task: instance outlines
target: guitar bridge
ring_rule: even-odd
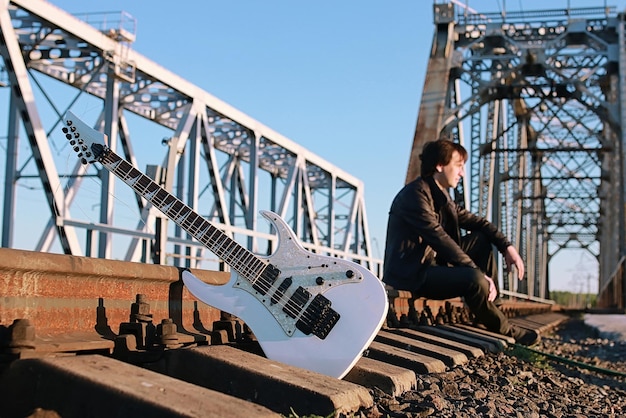
[[[331,301],[319,293],[311,302],[301,317],[302,318],[296,322],[296,327],[306,335],[312,334],[323,340],[326,338],[329,333],[338,321],[341,316],[331,308]]]

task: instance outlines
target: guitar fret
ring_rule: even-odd
[[[220,236],[216,242],[216,244],[220,246],[218,255],[224,260],[226,261],[226,249],[223,245],[223,242],[226,241],[226,237],[220,234]]]
[[[195,235],[199,229],[199,226],[200,225],[202,225],[201,219],[200,215],[197,214],[191,211],[190,211],[187,216],[186,221],[187,226],[186,228],[190,233]],[[199,220],[200,222],[198,226],[196,224]]]
[[[256,257],[251,253],[248,252],[248,254],[246,254],[244,262],[250,266],[249,269],[254,272],[257,276],[259,275],[261,270],[265,265],[266,264],[262,262]],[[258,265],[260,264],[261,266]]]
[[[243,248],[238,245],[237,245],[232,249],[231,253],[230,258],[238,261],[240,265],[245,266],[245,262],[243,264],[241,259],[242,255],[245,251]]]
[[[203,225],[203,221],[201,217],[193,212],[190,212],[187,218],[187,225],[186,230],[192,235],[197,237],[199,229]],[[194,218],[191,221],[190,218]]]
[[[168,194],[163,203],[164,209],[166,212],[168,216],[169,216],[173,206],[176,204],[177,200],[174,196]]]
[[[167,194],[163,199],[161,205],[161,209],[164,213],[170,217],[170,213],[172,206],[176,203],[176,199],[171,195]]]
[[[141,178],[137,181],[136,186],[136,190],[140,191],[140,195],[145,195],[148,190],[148,187],[152,184],[154,184],[149,178],[145,176],[141,176]]]
[[[230,254],[233,250],[233,246],[234,242],[229,242],[231,243],[228,243],[225,250],[225,254]]]
[[[128,179],[133,178],[137,178],[141,176],[141,175],[138,171],[133,169],[131,165],[130,167],[130,170],[126,172],[126,178]]]
[[[188,219],[191,214],[192,216],[192,213],[188,210],[186,205],[184,205],[182,209],[178,212],[178,224],[187,230],[190,224],[189,220]]]
[[[211,226],[207,232],[210,234],[204,241],[205,244],[212,248],[214,247],[214,238],[215,234],[218,234],[219,232],[217,229]]]
[[[155,190],[151,199],[151,203],[159,209],[162,210],[162,207],[165,199],[168,197],[168,193],[164,190],[160,188],[156,190]],[[162,198],[161,195],[165,195]]]
[[[154,199],[156,195],[160,189],[158,185],[148,179],[149,183],[145,188],[146,192],[144,196],[151,202],[154,204]]]
[[[219,233],[217,238],[214,242],[214,245],[221,246],[223,241],[224,241],[226,237],[223,234]],[[220,253],[223,253],[223,249],[221,247],[220,249]]]
[[[210,229],[210,225],[203,223],[203,224],[199,226],[205,225],[206,226],[204,229],[200,230],[198,230],[196,234],[194,236],[202,243],[206,245],[205,238],[204,238],[206,234]]]
[[[188,226],[186,228],[188,232],[195,236],[198,232],[199,231],[199,227],[203,224],[203,221],[201,217],[197,214],[193,212],[190,212],[187,217],[186,221]],[[190,219],[193,215],[194,219],[190,221]],[[197,225],[195,224],[200,223]]]
[[[182,223],[189,213],[185,214],[181,213],[185,210],[186,205],[182,202],[180,200],[176,200],[174,204],[174,209],[176,212],[172,215],[172,219],[178,224],[182,226],[185,226],[180,224],[182,224]]]
[[[137,190],[137,182],[140,180],[141,176],[139,175],[134,176],[128,175],[127,175],[125,180],[124,181],[135,190]]]
[[[216,232],[214,228],[210,228],[203,232],[203,243],[215,253],[217,254],[212,241],[212,238],[215,233]]]

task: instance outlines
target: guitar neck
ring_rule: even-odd
[[[107,150],[99,160],[103,166],[117,176],[134,190],[138,194],[142,196],[169,218],[194,237],[235,270],[243,276],[253,281],[261,275],[267,264],[213,225],[187,205],[161,187],[147,176],[135,168],[128,162],[111,150]]]

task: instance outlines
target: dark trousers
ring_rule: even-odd
[[[422,273],[422,284],[415,294],[429,299],[440,300],[458,297],[463,297],[468,307],[478,321],[484,325],[489,331],[505,334],[509,333],[510,326],[506,317],[498,307],[488,300],[489,290],[489,284],[485,278],[485,274],[492,278],[497,288],[497,270],[492,245],[482,233],[471,233],[462,238],[461,247],[480,269],[465,267],[454,267],[435,265],[426,268]]]

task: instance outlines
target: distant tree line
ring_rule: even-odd
[[[550,299],[554,301],[559,305],[565,308],[573,308],[577,309],[592,308],[596,306],[597,298],[597,294],[583,293],[575,293],[567,291],[550,291]]]

